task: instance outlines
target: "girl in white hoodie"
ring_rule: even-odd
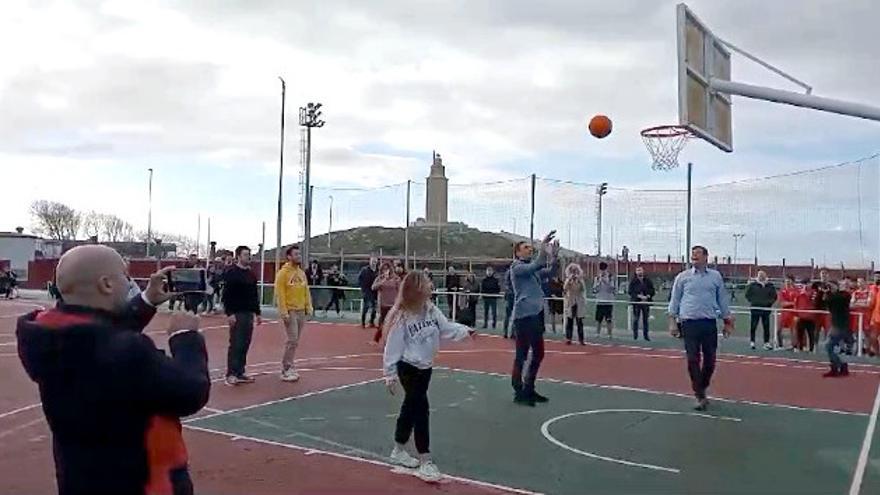
[[[473,330],[465,326],[448,321],[441,311],[430,302],[432,284],[421,272],[409,272],[401,284],[396,302],[389,314],[385,324],[387,337],[384,353],[384,371],[387,388],[393,396],[396,392],[398,383],[402,385],[405,394],[395,429],[395,445],[390,457],[393,463],[410,468],[418,468],[416,475],[425,481],[437,483],[443,476],[431,459],[429,447],[429,406],[427,394],[432,372],[433,361],[438,351],[440,339],[461,340],[474,334]],[[404,448],[413,432],[419,459],[414,458]]]

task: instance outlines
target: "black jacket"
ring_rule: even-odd
[[[457,274],[447,274],[445,277],[445,290],[450,291],[456,289],[460,289],[462,286],[461,281],[461,277]]]
[[[224,272],[223,278],[225,285],[222,295],[222,299],[226,315],[232,315],[238,313],[253,313],[260,316],[260,307],[258,285],[258,280],[256,276],[250,268],[242,268],[237,265],[233,265]]]
[[[368,265],[360,270],[358,277],[358,284],[363,294],[375,295],[375,291],[371,288],[377,276],[377,272]]]
[[[480,292],[484,294],[499,294],[501,290],[499,279],[494,275],[490,276],[486,276],[481,282]]]
[[[769,307],[773,305],[777,298],[777,293],[775,288],[772,283],[768,282],[762,285],[755,280],[748,285],[745,293],[745,297],[749,304],[755,307]]]
[[[314,271],[310,265],[306,271],[307,281],[310,286],[315,285],[321,285],[323,280],[323,271],[319,264]]]
[[[643,301],[648,302],[652,301],[655,294],[655,288],[650,278],[644,277],[640,281],[638,277],[633,277],[629,283],[628,292],[631,301],[636,302],[640,302],[644,300],[638,298],[638,295],[646,295],[649,297]]]
[[[38,385],[44,413],[52,433],[57,485],[61,495],[114,495],[141,494],[162,484],[179,489],[190,482],[185,468],[187,459],[179,422],[180,417],[196,413],[208,402],[210,388],[205,341],[200,333],[189,331],[171,337],[169,343],[173,359],[158,350],[150,338],[140,333],[155,313],[138,295],[131,303],[132,315],[122,318],[97,310],[60,304],[56,309],[29,313],[19,319],[16,332],[19,356],[28,375]]]

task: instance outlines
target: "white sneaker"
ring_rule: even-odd
[[[281,376],[281,380],[287,382],[294,382],[298,381],[300,377],[295,370],[291,368],[282,372]]]
[[[419,460],[410,455],[406,450],[400,448],[396,444],[390,456],[391,463],[408,468],[415,468],[419,467]]]
[[[230,375],[231,376],[227,376],[225,380],[225,384],[229,386],[236,386],[240,383],[238,377]]]
[[[773,345],[769,343],[765,343],[764,346],[764,350],[770,351],[773,350]]]
[[[443,475],[432,461],[429,460],[422,463],[416,472],[416,476],[424,481],[432,483],[438,482],[442,479]]]
[[[755,342],[750,342],[750,347],[753,351],[756,347]]]

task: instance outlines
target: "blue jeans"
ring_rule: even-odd
[[[697,319],[695,320],[685,320],[681,322],[681,329],[687,357],[687,366],[695,396],[699,399],[705,399],[716,364],[716,354],[718,342],[717,337],[717,324],[715,319]]]
[[[528,397],[534,394],[537,374],[544,356],[544,313],[535,315],[513,320],[516,342],[516,349],[512,377],[512,385],[517,396]],[[523,368],[528,354],[530,348],[532,353],[528,369],[523,377]]]
[[[840,356],[839,347],[843,344],[853,344],[853,336],[851,332],[847,330],[832,329],[826,344],[826,349],[828,354],[832,369],[840,371],[845,363],[843,361]]]
[[[484,315],[484,323],[483,328],[487,328],[489,321],[489,317],[490,311],[492,316],[492,328],[496,328],[497,314],[497,299],[493,297],[483,297]]]

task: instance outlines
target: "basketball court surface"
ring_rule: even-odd
[[[203,317],[214,384],[208,408],[184,422],[192,472],[199,493],[224,494],[316,493],[373,493],[401,490],[407,493],[699,493],[876,493],[880,488],[880,432],[865,438],[880,380],[880,365],[854,364],[851,378],[822,380],[823,363],[777,357],[721,355],[708,413],[694,413],[682,351],[595,341],[581,348],[550,340],[538,387],[552,402],[527,409],[513,404],[508,372],[513,358],[512,342],[493,335],[480,336],[475,342],[448,345],[440,354],[430,389],[433,455],[447,477],[439,486],[425,484],[407,471],[387,464],[400,397],[390,397],[381,380],[381,349],[368,343],[371,332],[347,323],[310,322],[298,360],[302,379],[297,384],[281,383],[278,376],[283,331],[275,321],[257,328],[248,369],[259,376],[256,384],[229,388],[222,384],[228,335],[222,317]],[[50,439],[34,386],[21,369],[14,346],[14,316],[34,308],[32,304],[2,301],[0,307],[0,369],[6,379],[0,406],[0,483],[3,493],[48,493],[54,490]],[[146,331],[163,346],[168,313],[160,313]],[[865,465],[863,484],[855,491],[849,491],[858,465]],[[863,454],[865,442],[873,442],[874,449]]]

